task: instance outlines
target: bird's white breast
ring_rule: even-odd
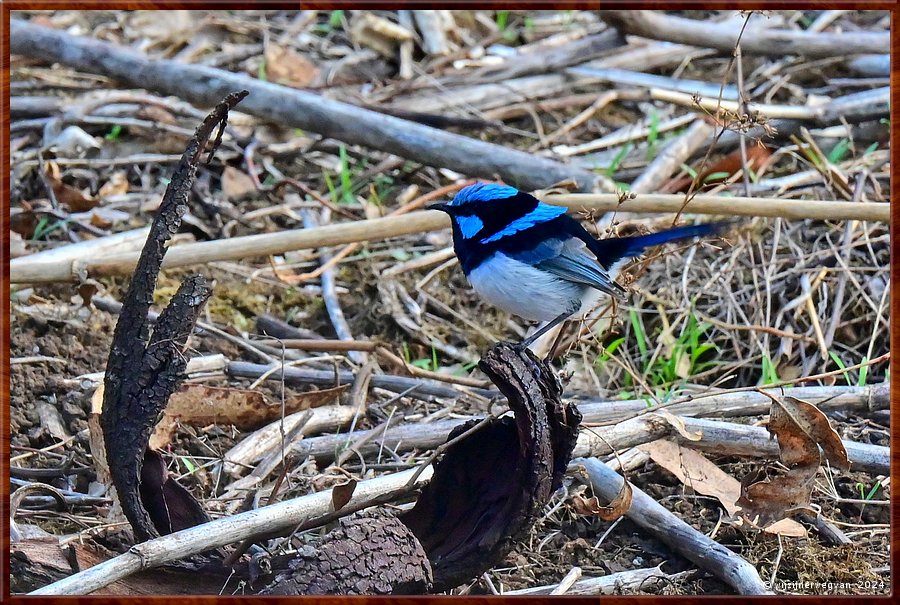
[[[581,303],[590,288],[561,279],[546,271],[541,270],[501,253],[496,253],[469,273],[468,280],[477,293],[488,302],[504,310],[529,320],[548,321],[569,310],[581,308],[581,312],[585,311]]]

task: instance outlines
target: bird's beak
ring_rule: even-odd
[[[439,202],[431,204],[426,206],[426,209],[432,210],[436,210],[451,214],[451,208],[449,204],[445,202]]]

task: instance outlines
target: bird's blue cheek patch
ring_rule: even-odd
[[[480,232],[484,226],[482,220],[473,214],[468,216],[455,216],[454,218],[462,234],[465,239],[470,239]]]
[[[510,222],[507,226],[488,237],[481,240],[481,243],[486,244],[514,234],[527,229],[541,223],[551,220],[566,213],[566,208],[540,203],[534,210],[529,213]]]

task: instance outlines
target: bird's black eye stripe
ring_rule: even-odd
[[[538,207],[539,201],[529,194],[521,192],[510,197],[483,202],[473,202],[465,205],[466,209],[471,209],[472,213],[480,219],[484,225],[481,234],[485,237],[493,234],[504,228],[514,221],[533,212]]]

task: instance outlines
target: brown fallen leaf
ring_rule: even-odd
[[[298,88],[310,86],[316,79],[320,72],[319,68],[310,60],[289,47],[269,42],[265,50],[265,64],[266,76],[269,81]]]
[[[301,393],[287,398],[283,410],[280,403],[269,403],[261,392],[242,389],[212,387],[200,384],[185,384],[172,395],[162,417],[151,435],[149,447],[153,449],[162,449],[170,442],[178,423],[199,427],[215,424],[233,425],[240,430],[254,430],[279,418],[282,414],[287,415],[333,402],[349,385]]]
[[[253,180],[245,173],[231,166],[226,166],[221,177],[221,183],[222,189],[226,196],[231,201],[238,201],[256,192],[257,188]]]
[[[86,195],[77,188],[67,185],[60,180],[48,170],[47,177],[55,196],[60,204],[68,207],[71,212],[85,212],[97,206],[99,200]]]
[[[601,505],[599,500],[595,495],[589,498],[585,498],[579,494],[574,495],[571,499],[576,512],[581,515],[592,515],[600,517],[603,521],[614,521],[625,515],[631,507],[633,496],[633,491],[629,482],[626,479],[622,488],[615,498],[606,506]]]
[[[737,502],[747,520],[764,528],[798,511],[809,508],[814,480],[821,462],[818,439],[825,442],[838,464],[842,464],[840,453],[843,449],[843,444],[838,448],[833,442],[832,430],[822,412],[807,402],[785,402],[773,396],[768,430],[777,437],[782,462],[789,467],[787,471],[779,475],[767,477],[765,472],[752,473],[742,480],[741,496]],[[847,454],[843,451],[844,461]]]
[[[684,484],[698,493],[717,498],[730,516],[736,514],[739,509],[736,503],[741,494],[741,486],[739,481],[726,473],[700,453],[665,439],[661,439],[639,446],[639,449],[649,454],[652,460],[675,476]]]
[[[742,493],[737,503],[742,509],[742,515],[751,523],[764,529],[796,512],[809,509],[811,493],[818,465],[805,465],[792,468],[784,474],[757,481],[764,473],[751,473],[742,482]]]
[[[698,177],[698,189],[723,182],[742,169],[741,151],[738,149],[721,158],[711,166],[701,171]],[[773,153],[766,146],[748,146],[746,153],[748,168],[755,171],[759,169]],[[660,193],[670,193],[687,192],[694,179],[689,176],[670,180],[660,189]]]
[[[784,414],[788,415],[793,423],[816,443],[822,449],[829,464],[835,468],[848,469],[850,465],[848,455],[840,436],[831,426],[828,419],[823,412],[814,405],[806,401],[789,396],[785,396],[779,400],[779,405]],[[791,457],[793,452],[788,453],[782,448],[782,460],[787,464],[791,464]],[[770,420],[769,431],[773,431]],[[804,459],[802,453],[799,458]]]
[[[129,183],[127,177],[127,173],[124,171],[116,171],[110,176],[109,180],[100,187],[99,192],[99,197],[102,199],[113,196],[122,195],[128,192],[129,188]]]
[[[348,504],[352,498],[354,492],[358,482],[354,479],[351,479],[344,483],[336,485],[332,488],[332,505],[334,511],[338,511]]]

